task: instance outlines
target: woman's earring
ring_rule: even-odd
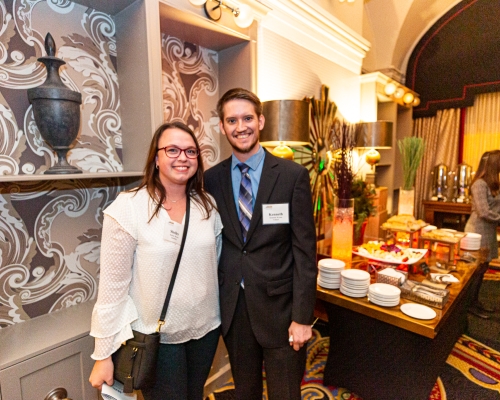
[[[156,165],[156,169],[159,169],[159,167],[157,163]]]

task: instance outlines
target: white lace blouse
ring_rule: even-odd
[[[154,205],[146,190],[142,189],[136,193],[121,193],[105,211],[101,248],[99,294],[93,311],[90,336],[95,337],[95,348],[91,358],[98,360],[108,357],[126,340],[133,337],[132,329],[145,333],[155,332],[180,245],[164,239],[166,224],[170,219],[166,210],[161,209],[159,215],[148,222],[154,210]],[[208,219],[203,219],[203,213],[195,202],[191,200],[189,225],[184,249],[161,336],[161,343],[181,343],[202,337],[220,325],[220,315],[218,295],[217,264],[220,253],[222,224],[218,212],[214,210]]]

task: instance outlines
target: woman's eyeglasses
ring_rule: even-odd
[[[170,158],[176,158],[180,156],[181,152],[184,152],[185,156],[190,159],[194,159],[198,157],[199,153],[199,151],[197,148],[193,147],[182,149],[176,146],[168,146],[160,148],[156,151],[164,150],[166,156]]]

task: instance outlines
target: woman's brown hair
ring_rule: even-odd
[[[472,183],[479,179],[484,180],[487,184],[493,196],[497,196],[499,192],[500,188],[499,174],[500,172],[500,150],[492,150],[484,153],[481,158],[480,162],[474,177]]]
[[[143,188],[146,188],[150,197],[156,204],[155,210],[152,217],[157,216],[167,196],[166,191],[160,180],[159,171],[156,167],[156,161],[159,141],[163,133],[169,129],[179,129],[189,134],[192,138],[199,153],[197,158],[198,166],[196,173],[189,179],[186,185],[186,196],[190,195],[190,198],[196,202],[201,208],[204,214],[205,219],[209,217],[212,210],[217,208],[209,195],[203,190],[203,177],[204,173],[203,162],[198,142],[194,133],[188,126],[181,122],[171,122],[162,124],[155,132],[152,138],[144,170],[144,176],[139,187],[132,190],[136,192]]]

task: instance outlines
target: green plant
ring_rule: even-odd
[[[376,194],[374,187],[368,184],[358,177],[352,181],[351,192],[352,198],[354,198],[354,236],[355,240],[359,239],[363,222],[366,221],[369,216],[374,216],[376,209],[374,205],[374,198]]]
[[[408,137],[398,141],[398,145],[402,158],[403,180],[403,190],[410,190],[414,187],[417,170],[423,157],[425,145],[422,138],[412,137]]]

